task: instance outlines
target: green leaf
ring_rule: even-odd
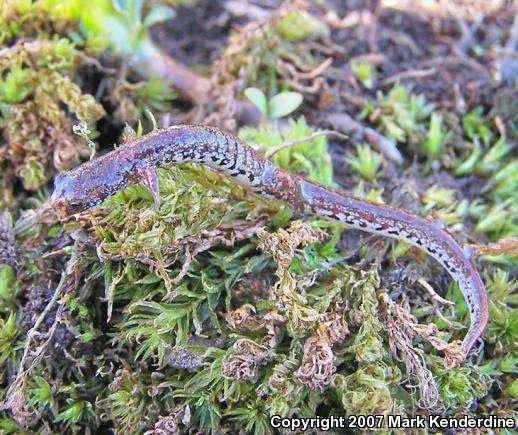
[[[462,123],[464,130],[466,134],[473,142],[476,138],[480,138],[485,145],[487,145],[491,142],[493,135],[488,122],[484,119],[482,107],[478,107],[472,111],[465,114],[462,119]]]
[[[143,24],[148,27],[150,27],[158,23],[166,21],[172,19],[176,16],[176,12],[173,8],[166,6],[159,6],[152,9],[147,15],[144,20]]]
[[[72,423],[77,423],[80,419],[83,412],[85,406],[85,402],[76,402],[58,414],[54,420],[55,423],[64,422],[67,424]]]
[[[434,112],[431,117],[428,134],[427,140],[424,145],[426,155],[429,161],[433,160],[440,156],[444,149],[444,144],[447,138],[447,133],[444,132],[442,128],[442,117]]]
[[[294,112],[301,105],[303,101],[303,95],[297,92],[281,92],[270,99],[268,107],[268,113],[270,117],[275,119],[283,117],[288,115]]]
[[[264,115],[266,115],[267,105],[267,101],[264,92],[260,89],[254,87],[250,87],[244,90],[244,94],[248,100],[250,100],[260,111]]]
[[[8,302],[12,302],[16,293],[16,284],[15,275],[13,270],[8,264],[0,265],[0,299]]]
[[[19,433],[21,432],[17,430],[18,428],[14,422],[10,419],[6,418],[1,418],[0,421],[0,428],[3,432],[2,433],[8,434],[15,433]]]
[[[472,173],[474,169],[482,154],[481,145],[480,147],[479,142],[476,138],[474,141],[474,148],[470,155],[463,162],[459,162],[455,170],[455,176],[463,176]]]

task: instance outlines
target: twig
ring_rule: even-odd
[[[327,119],[331,126],[347,135],[353,136],[357,140],[363,140],[364,138],[377,150],[390,160],[398,164],[403,163],[403,158],[395,143],[372,128],[364,126],[350,116],[345,113],[333,113],[327,116]]]
[[[475,245],[471,246],[476,250],[477,255],[481,255],[496,256],[507,253],[514,254],[518,254],[518,237],[510,237],[512,238],[502,239],[494,243],[490,243],[486,245]]]
[[[27,334],[27,341],[24,347],[23,355],[20,361],[16,381],[25,374],[24,367],[32,342],[33,337],[39,334],[38,329],[47,316],[56,304],[60,296],[69,276],[72,274],[74,265],[77,259],[76,249],[74,249],[58,284],[50,301]]]
[[[430,68],[428,69],[414,69],[400,72],[393,75],[385,79],[380,82],[381,85],[387,85],[398,81],[402,79],[413,78],[419,78],[426,77],[432,75],[436,73],[436,68]]]
[[[396,30],[389,29],[384,27],[380,32],[383,36],[387,38],[392,40],[396,45],[401,46],[407,46],[414,56],[419,56],[423,53],[421,50],[411,37],[404,33]]]
[[[92,65],[99,71],[103,73],[108,75],[112,75],[116,73],[118,69],[114,68],[108,67],[103,66],[99,60],[93,57],[86,55],[83,51],[79,50],[77,52],[79,56],[83,61],[84,63],[88,65]]]
[[[448,66],[458,66],[460,65],[474,70],[480,72],[483,77],[492,82],[492,77],[490,73],[486,67],[480,63],[471,58],[454,56],[450,55],[451,56],[447,56],[430,58],[420,63],[421,66],[426,67],[438,67],[439,69],[443,69]]]
[[[322,130],[313,133],[305,138],[287,142],[282,143],[282,144],[266,153],[265,156],[266,158],[270,158],[277,153],[282,150],[296,145],[310,141],[316,138],[324,135],[329,136],[334,136],[343,139],[348,139],[348,136],[344,134],[331,130]]]
[[[329,57],[312,70],[308,72],[301,72],[297,71],[295,67],[292,64],[283,62],[283,66],[288,70],[295,80],[312,80],[316,78],[321,75],[324,71],[326,69],[332,64],[334,58]]]
[[[443,298],[437,294],[431,285],[422,278],[419,278],[417,281],[423,288],[429,292],[433,299],[442,304],[448,305],[452,306],[456,304],[448,300]]]

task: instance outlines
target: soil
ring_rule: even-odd
[[[311,3],[310,11],[330,25],[331,32],[329,44],[333,49],[333,65],[324,72],[334,103],[324,108],[310,98],[303,111],[310,122],[324,128],[327,114],[339,112],[356,115],[368,100],[374,100],[377,92],[387,92],[397,82],[407,85],[416,93],[422,94],[438,108],[463,113],[467,107],[482,106],[486,112],[496,105],[495,99],[518,94],[512,81],[497,81],[497,56],[513,75],[514,64],[506,61],[509,56],[498,47],[507,47],[511,42],[511,30],[517,7],[508,2],[492,2],[488,13],[481,15],[486,1],[457,1],[452,14],[452,8],[439,2],[432,14],[423,9],[418,2],[401,2],[399,8],[383,6],[394,2],[329,0]],[[203,73],[208,73],[209,66],[221,56],[231,32],[254,18],[253,14],[235,6],[243,2],[200,0],[195,7],[178,7],[175,19],[153,28],[153,36],[157,43],[176,59]],[[375,62],[377,75],[376,86],[370,92],[360,85],[350,68],[351,58]],[[280,1],[251,1],[249,6],[269,12],[281,5]],[[344,144],[334,145],[335,154],[344,154]],[[345,26],[345,22],[353,20],[361,15],[360,24]],[[313,51],[318,60],[324,61],[326,55]],[[513,115],[506,112],[503,107],[504,120],[509,120]],[[336,169],[340,175],[343,171],[338,159]]]

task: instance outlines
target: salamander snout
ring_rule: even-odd
[[[73,205],[74,203],[72,194],[74,189],[70,184],[65,176],[62,174],[56,177],[54,185],[54,189],[52,194],[50,198],[50,206],[54,209],[61,219],[65,218],[76,212]]]
[[[67,202],[62,199],[51,200],[51,203],[50,201],[51,206],[58,215],[62,219],[66,218],[70,214],[67,206],[66,203]]]
[[[58,189],[54,189],[50,199],[50,205],[59,216],[62,220],[63,219],[70,215],[68,204],[66,199],[60,196]]]

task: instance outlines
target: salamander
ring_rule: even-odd
[[[51,199],[51,205],[61,218],[90,209],[118,191],[131,184],[145,183],[150,189],[157,204],[160,200],[156,168],[161,165],[189,162],[202,163],[232,178],[249,190],[264,197],[281,201],[298,211],[336,220],[356,229],[403,241],[415,246],[437,260],[458,283],[470,311],[471,325],[463,341],[463,347],[467,355],[484,332],[489,316],[489,308],[486,290],[472,258],[449,233],[433,222],[415,214],[386,205],[377,204],[312,182],[276,167],[252,148],[230,134],[213,127],[198,125],[177,125],[145,135],[104,155],[57,176]]]

